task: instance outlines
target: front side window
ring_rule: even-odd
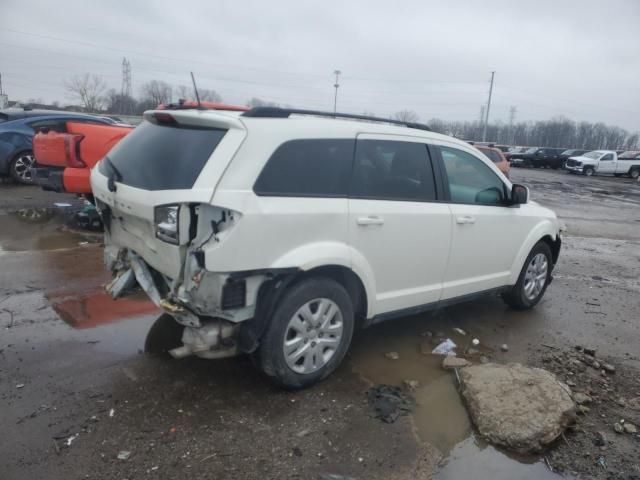
[[[421,143],[381,140],[359,140],[357,144],[350,196],[358,198],[413,201],[431,201],[436,199],[436,192],[433,172],[426,145]]]
[[[447,147],[439,147],[448,181],[450,197],[453,203],[492,205],[502,204],[506,200],[505,186],[498,176],[483,162],[478,158],[471,154],[458,149]]]
[[[267,162],[254,186],[254,190],[258,195],[289,196],[300,197],[309,196],[342,197],[346,196],[351,169],[355,141],[351,139],[300,139],[286,142],[279,146]]]
[[[606,154],[599,160],[602,161],[612,161],[613,159],[613,154]]]

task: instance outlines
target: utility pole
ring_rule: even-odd
[[[485,114],[485,118],[483,131],[482,140],[483,142],[487,142],[486,141],[487,126],[489,117],[491,102],[495,71],[492,71],[491,74],[490,88],[489,93],[486,111]]]
[[[515,142],[515,138],[514,125],[517,111],[517,107],[515,106],[511,106],[510,108],[509,119],[509,140],[512,145]]]
[[[341,73],[341,71],[339,70],[334,70],[335,78],[335,82],[334,86],[335,90],[334,99],[334,115],[336,114],[337,110],[337,100],[339,84],[339,77]]]
[[[122,61],[122,77],[121,96],[130,96],[132,88],[131,73],[131,68],[130,63],[125,56]]]

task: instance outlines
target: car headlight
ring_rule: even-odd
[[[165,206],[160,206],[155,208],[154,215],[155,234],[157,238],[168,243],[179,245],[179,227],[178,223],[180,205],[167,205]]]

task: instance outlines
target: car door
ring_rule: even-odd
[[[420,138],[362,134],[358,136],[349,197],[349,242],[353,249],[353,265],[370,279],[375,296],[373,304],[374,315],[438,301],[441,295],[442,283],[450,248],[452,222],[449,207],[437,201],[436,180],[427,144]]]
[[[615,157],[613,153],[607,153],[600,158],[596,167],[596,171],[599,173],[615,173],[616,163],[614,157]]]
[[[444,279],[442,299],[454,298],[506,285],[510,282],[512,264],[534,221],[520,214],[520,209],[507,206],[508,189],[501,177],[491,166],[464,147],[442,145],[437,148],[438,158],[442,165],[443,181],[452,214],[453,227],[451,252]]]

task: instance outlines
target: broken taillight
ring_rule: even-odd
[[[75,168],[85,168],[86,166],[85,162],[80,158],[80,142],[85,136],[81,134],[67,134],[64,139],[65,153],[66,160],[67,166]]]

